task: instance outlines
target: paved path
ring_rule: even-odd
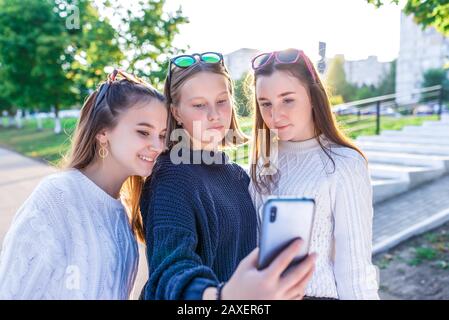
[[[1,243],[13,217],[13,215],[30,194],[41,179],[47,175],[56,172],[54,168],[37,161],[24,157],[16,153],[5,150],[0,148],[0,243]]]
[[[413,236],[419,234],[443,224],[444,222],[449,221],[449,175],[446,175],[434,181],[428,183],[408,192],[374,206],[373,239],[374,253],[384,251]]]
[[[375,205],[374,210],[373,241],[375,252],[381,252],[414,235],[418,234],[431,228],[436,227],[449,219],[449,174],[433,182],[427,184],[409,192]],[[13,152],[5,150],[0,148],[0,243],[1,243],[16,211],[43,177],[57,170],[41,162],[35,161]],[[138,297],[147,277],[144,246],[140,246],[140,253],[139,270],[134,294],[134,298]]]

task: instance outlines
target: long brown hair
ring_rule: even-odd
[[[357,151],[367,160],[363,153],[344,133],[339,127],[332,111],[328,96],[324,87],[316,70],[305,53],[297,62],[288,64],[274,63],[269,63],[258,69],[254,72],[253,81],[253,99],[254,111],[253,142],[251,154],[252,158],[250,172],[251,177],[258,192],[263,193],[269,192],[276,179],[273,175],[260,175],[260,166],[267,169],[271,164],[269,158],[271,142],[270,137],[270,131],[263,120],[257,100],[255,89],[254,89],[258,78],[262,76],[269,76],[276,71],[283,71],[298,79],[305,87],[308,93],[312,107],[312,117],[314,125],[314,135],[322,149],[330,159],[335,167],[335,163],[332,157],[330,149],[323,144],[319,137],[322,134],[330,141],[338,145],[350,148]]]
[[[181,89],[185,82],[195,75],[201,72],[208,72],[218,74],[224,76],[227,82],[232,102],[232,111],[230,128],[229,132],[233,134],[225,137],[222,142],[222,146],[227,146],[232,147],[243,144],[249,141],[248,137],[244,134],[239,125],[235,108],[235,103],[233,93],[233,81],[225,65],[221,63],[205,63],[200,61],[187,68],[181,68],[174,66],[170,78],[167,74],[167,78],[165,82],[164,93],[166,100],[167,108],[178,107],[181,93]],[[166,145],[169,151],[178,141],[171,141],[170,136],[174,130],[182,128],[177,122],[170,109],[168,116],[166,140]]]
[[[65,168],[74,168],[79,170],[85,168],[90,164],[98,159],[98,153],[99,146],[96,136],[99,132],[105,129],[111,129],[115,127],[119,120],[119,116],[137,104],[143,103],[149,104],[154,98],[161,102],[165,102],[164,96],[146,82],[133,76],[121,71],[113,71],[123,77],[123,79],[104,82],[92,93],[87,98],[81,110],[81,114],[76,127],[72,141],[71,149],[65,158],[64,165]],[[139,203],[144,182],[144,178],[139,176],[131,176],[126,180],[121,189],[120,193],[128,212],[130,222],[134,233],[143,243],[145,238],[143,229],[143,225]],[[102,88],[106,91],[104,98],[97,102],[96,101]],[[107,89],[102,87],[108,85]]]

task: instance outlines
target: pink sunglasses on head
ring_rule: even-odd
[[[257,56],[252,59],[252,67],[255,71],[267,65],[273,61],[280,64],[293,64],[297,62],[301,58],[302,58],[308,70],[312,77],[314,82],[317,82],[316,74],[314,72],[312,64],[310,60],[305,54],[302,50],[294,49],[289,49],[281,51],[275,51],[268,53],[263,53]]]

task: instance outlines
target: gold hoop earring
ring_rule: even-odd
[[[100,148],[98,152],[100,158],[103,159],[104,159],[108,156],[109,152],[107,148],[106,149],[107,143],[107,142],[103,144],[103,143],[100,142]]]

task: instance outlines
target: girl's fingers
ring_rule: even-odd
[[[297,288],[300,284],[304,284],[304,288],[309,281],[312,274],[313,274],[316,258],[316,254],[311,254],[298,265],[288,272],[281,280],[281,286],[282,290],[289,291],[293,288]]]
[[[290,300],[303,300],[304,296],[305,295],[299,295],[294,297]]]
[[[259,247],[257,247],[250,253],[241,261],[240,266],[244,268],[244,269],[257,268],[259,253]]]
[[[282,251],[270,265],[267,269],[267,274],[274,277],[279,278],[281,275],[290,264],[296,255],[299,251],[304,241],[297,239],[290,244],[287,248]]]
[[[304,296],[307,286],[313,275],[315,268],[314,270],[314,266],[303,278],[287,291],[286,296],[289,297],[293,298],[293,299],[299,296]]]

